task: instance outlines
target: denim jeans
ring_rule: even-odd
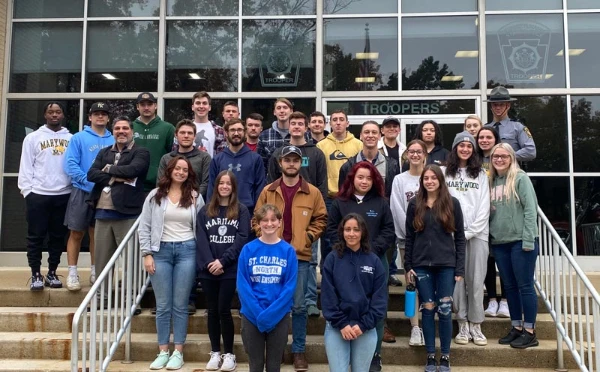
[[[306,306],[312,305],[316,306],[317,302],[317,275],[316,270],[318,263],[318,240],[312,244],[312,252],[310,264],[306,295],[305,298],[306,302]]]
[[[331,252],[331,242],[325,231],[324,232],[321,238],[321,245],[320,249],[321,253],[321,257],[319,265],[322,268],[327,255]],[[329,214],[331,209],[332,203],[334,199],[328,197],[324,199],[324,200],[327,212]]]
[[[154,291],[156,302],[156,325],[159,345],[168,345],[172,320],[173,322],[174,344],[179,345],[184,344],[187,336],[188,316],[187,306],[191,287],[195,279],[196,269],[196,244],[195,240],[180,242],[161,242],[159,251],[154,253],[154,259],[156,271],[151,277],[152,286]]]
[[[534,275],[535,267],[539,252],[539,246],[536,239],[533,251],[524,251],[522,248],[522,241],[503,244],[492,245],[494,255],[500,274],[501,279],[504,283],[504,294],[507,300],[511,318],[511,324],[517,327],[534,328],[537,314],[537,295],[534,286]]]
[[[435,313],[438,312],[441,353],[444,355],[449,355],[452,335],[452,297],[455,285],[455,271],[454,267],[417,267],[413,269],[417,275],[417,279],[416,284],[421,305],[423,332],[425,341],[426,351],[429,354],[435,354]],[[425,309],[426,303],[435,303],[434,309]]]
[[[310,268],[310,263],[307,261],[298,261],[298,269],[296,291],[295,289],[292,311],[292,353],[305,353],[305,347],[307,328],[307,311],[305,299]]]
[[[350,341],[344,340],[339,329],[332,327],[330,322],[326,322],[324,337],[326,351],[330,372],[348,372],[348,367],[351,366],[352,371],[360,372],[369,370],[370,365],[375,349],[377,338],[376,329],[369,329],[356,339]]]

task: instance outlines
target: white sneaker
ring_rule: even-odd
[[[95,283],[96,279],[96,275],[95,270],[91,271],[90,274],[89,281],[92,286]]]
[[[510,314],[508,306],[507,301],[503,300],[501,301],[500,302],[499,307],[497,312],[497,316],[501,318],[510,318]]]
[[[81,290],[81,286],[79,281],[79,277],[76,275],[68,275],[66,283],[67,289],[70,291],[77,291]]]
[[[498,308],[498,301],[494,300],[489,302],[488,306],[484,313],[486,317],[495,317],[497,316]]]
[[[480,346],[486,346],[487,344],[487,339],[483,334],[481,330],[481,325],[479,324],[470,323],[470,334],[472,338],[475,345]]]
[[[237,367],[235,354],[227,353],[222,356],[223,361],[221,367],[221,371],[234,371]]]
[[[413,327],[412,327],[410,340],[409,341],[409,345],[412,346],[423,346],[424,344],[424,338],[423,333],[421,328],[417,326]]]
[[[463,345],[468,344],[468,343],[471,338],[471,336],[468,323],[465,321],[459,321],[459,331],[456,337],[455,338],[455,343],[458,344]]]
[[[221,356],[220,352],[215,352],[211,351],[210,354],[210,359],[208,363],[207,364],[205,369],[209,371],[214,371],[219,370],[221,362]]]

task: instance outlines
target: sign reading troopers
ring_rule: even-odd
[[[381,101],[362,101],[328,102],[328,111],[332,111],[338,109],[343,109],[348,115],[361,115],[365,116],[382,115],[393,115],[397,116],[406,115],[422,115],[445,114],[466,114],[475,112],[475,100],[407,100],[391,101],[387,100]]]
[[[521,22],[513,22],[501,28],[498,32],[498,36],[506,78],[508,83],[531,83],[534,81],[546,81],[546,71],[549,49],[551,34],[551,30],[544,25],[534,22]]]
[[[259,72],[262,87],[297,87],[300,68],[299,64],[301,52],[297,47],[288,45],[271,45],[263,49],[260,60]]]

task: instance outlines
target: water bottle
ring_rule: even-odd
[[[405,295],[405,313],[406,317],[410,318],[414,316],[415,315],[416,293],[416,289],[414,285],[412,284],[408,284],[406,288]]]

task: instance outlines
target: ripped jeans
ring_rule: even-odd
[[[423,331],[427,354],[435,354],[435,322],[434,317],[436,312],[438,313],[439,323],[439,332],[442,355],[449,355],[452,336],[452,306],[453,302],[452,297],[455,285],[455,271],[453,267],[415,267],[413,269],[417,275],[416,285],[421,305]],[[430,309],[425,308],[429,304],[433,303],[434,307]]]

